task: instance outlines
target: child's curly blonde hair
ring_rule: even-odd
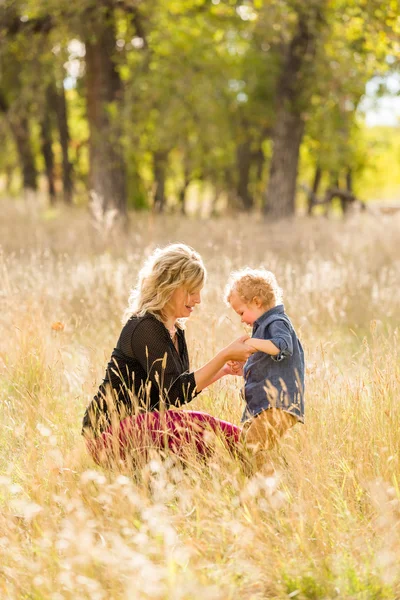
[[[258,297],[263,306],[267,309],[271,308],[281,303],[283,294],[282,289],[278,286],[275,275],[270,271],[263,269],[257,269],[245,268],[245,269],[233,272],[227,285],[225,291],[225,301],[229,304],[233,292],[236,292],[243,301],[247,304],[251,304],[256,296]]]

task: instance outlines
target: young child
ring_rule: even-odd
[[[233,273],[226,289],[226,300],[239,316],[243,322],[253,327],[252,337],[245,342],[258,351],[249,357],[243,368],[245,382],[244,389],[245,408],[242,419],[244,423],[243,434],[245,444],[254,454],[254,462],[257,470],[269,465],[268,452],[285,433],[289,429],[299,421],[304,423],[304,352],[289,317],[285,313],[282,301],[282,292],[273,273],[263,269],[257,270],[247,268],[241,271]]]

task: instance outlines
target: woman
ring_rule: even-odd
[[[187,348],[182,320],[188,318],[201,299],[201,292],[207,274],[199,254],[185,244],[172,244],[162,249],[157,249],[148,259],[140,273],[137,287],[132,292],[126,314],[127,319],[108,365],[105,378],[97,394],[87,408],[83,422],[83,430],[89,450],[97,462],[111,462],[135,453],[143,454],[149,446],[161,449],[167,447],[179,454],[184,454],[190,446],[203,456],[209,452],[209,431],[217,433],[227,447],[233,450],[239,439],[241,429],[204,413],[172,409],[189,402],[206,387],[226,374],[234,374],[227,361],[245,361],[254,350],[244,344],[245,336],[233,342],[198,370],[190,372]]]

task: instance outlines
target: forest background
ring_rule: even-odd
[[[144,209],[217,212],[259,209],[273,218],[291,215],[298,209],[318,213],[332,198],[345,209],[353,199],[390,201],[398,199],[400,184],[400,137],[395,113],[386,115],[381,126],[367,127],[374,101],[399,94],[399,7],[397,1],[309,0],[255,0],[251,2],[232,0],[83,0],[4,0],[0,7],[0,169],[2,194],[18,197],[22,190],[45,191],[53,205],[58,197],[67,203],[85,204],[92,196],[103,208],[114,207],[123,215],[129,208]]]

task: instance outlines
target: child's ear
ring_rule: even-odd
[[[256,308],[261,308],[262,306],[262,302],[260,298],[261,297],[255,296],[253,299],[253,303],[258,307]]]

